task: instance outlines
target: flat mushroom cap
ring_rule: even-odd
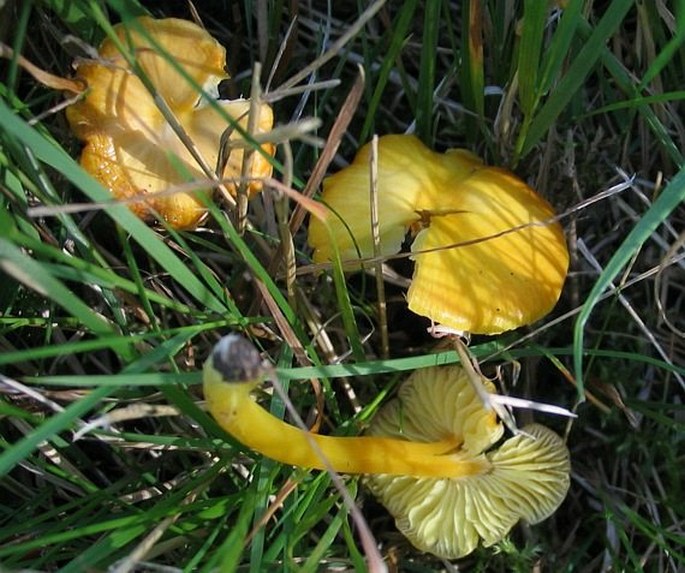
[[[89,89],[85,98],[67,109],[67,118],[74,134],[86,143],[81,158],[81,164],[119,199],[164,191],[173,185],[207,177],[160,111],[151,93],[131,68],[113,40],[106,37],[99,49],[99,59],[77,64],[77,77],[87,82]],[[216,167],[222,133],[236,124],[246,130],[250,105],[248,100],[217,100],[219,82],[227,78],[225,49],[203,29],[192,22],[173,18],[158,20],[143,16],[126,26],[122,24],[114,26],[116,36],[135,58],[137,64],[150,83],[157,96],[162,98],[210,168]],[[204,202],[194,193],[175,193],[132,204],[131,209],[142,218],[151,218],[150,208],[154,209],[174,228],[194,228],[205,214]],[[223,177],[240,177],[243,153],[239,147],[232,150]],[[254,153],[250,177],[261,178],[271,175],[271,164],[259,153]],[[272,110],[267,104],[260,104],[256,133],[267,133],[273,125]],[[253,194],[261,190],[261,181],[254,180],[248,184],[248,191]],[[243,141],[237,130],[233,130],[229,138],[235,143]],[[271,143],[261,146],[268,155],[274,153]],[[210,96],[214,105],[199,91],[197,85]],[[236,185],[228,184],[228,189],[235,193]]]
[[[369,488],[394,517],[398,528],[416,548],[446,559],[460,558],[472,552],[480,542],[487,547],[501,540],[520,519],[534,524],[551,515],[563,501],[569,486],[570,461],[568,451],[560,437],[546,427],[536,424],[524,427],[519,434],[506,440],[498,449],[489,451],[502,435],[503,429],[492,413],[485,410],[468,381],[465,373],[458,365],[417,370],[401,387],[397,398],[384,406],[374,418],[368,434],[426,442],[454,435],[462,444],[456,455],[468,458],[488,460],[490,468],[484,473],[456,478],[422,478],[403,476],[372,475],[365,478]],[[488,390],[493,391],[492,385],[485,383]]]
[[[382,254],[390,255],[398,252],[409,227],[420,219],[416,209],[421,205],[428,206],[439,200],[439,189],[435,182],[467,177],[475,165],[481,165],[480,159],[465,151],[453,160],[430,150],[414,136],[388,135],[379,139],[378,174],[378,200]],[[352,260],[358,258],[357,247],[363,257],[373,256],[370,216],[370,199],[369,166],[371,147],[369,143],[360,149],[350,166],[324,179],[322,200],[336,213],[327,218],[343,260]],[[325,224],[313,217],[309,226],[308,243],[314,248],[313,257],[314,262],[325,262],[331,260],[333,252]]]
[[[393,135],[380,138],[378,157],[378,211],[382,255],[391,255],[398,252],[407,233],[416,234],[411,250],[417,265],[407,297],[410,310],[453,329],[483,334],[496,334],[533,322],[548,313],[558,300],[567,273],[569,257],[562,229],[558,222],[549,222],[555,215],[550,205],[523,182],[505,170],[484,166],[479,159],[467,151],[455,149],[442,154],[429,150],[415,136]],[[322,201],[334,211],[326,220],[344,260],[373,257],[373,242],[370,215],[370,184],[369,167],[370,145],[365,145],[351,165],[325,180]],[[331,261],[333,252],[325,222],[312,218],[309,229],[309,243],[314,249],[313,258],[316,263]]]

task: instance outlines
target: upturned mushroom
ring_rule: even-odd
[[[455,331],[482,334],[496,334],[534,322],[549,312],[558,300],[567,272],[569,257],[562,229],[550,205],[522,181],[504,169],[485,166],[479,158],[464,149],[452,149],[443,154],[431,151],[412,135],[390,135],[379,138],[377,186],[380,256],[390,256],[399,252],[408,233],[412,238],[411,250],[415,268],[407,296],[408,306],[414,312]],[[326,220],[310,219],[309,238],[315,264],[333,260],[331,234],[345,264],[374,257],[369,174],[370,145],[360,149],[352,164],[324,180],[322,200],[331,210]]]
[[[194,180],[207,181],[207,174],[174,129],[160,108],[159,100],[173,116],[205,163],[212,171],[217,168],[223,133],[230,133],[230,154],[224,170],[217,173],[219,178],[229,180],[225,187],[234,194],[241,169],[246,142],[239,132],[247,129],[250,100],[218,100],[218,83],[227,78],[225,49],[202,28],[192,22],[171,18],[158,20],[142,16],[126,25],[117,25],[113,27],[118,43],[108,37],[100,45],[97,60],[84,60],[76,64],[76,77],[89,85],[86,97],[67,109],[67,118],[74,134],[85,143],[80,160],[83,167],[108,188],[116,199],[129,200],[141,197],[141,201],[131,203],[130,207],[139,216],[146,219],[159,216],[176,229],[193,229],[207,213],[199,194],[207,195],[207,191],[163,193],[171,187]],[[247,188],[250,194],[258,193],[262,186],[261,180],[271,174],[271,163],[258,151],[253,157]],[[256,134],[268,133],[273,124],[272,110],[267,104],[257,105]],[[118,46],[123,46],[136,65],[134,70]],[[267,142],[261,146],[265,154],[273,154],[274,146]]]
[[[219,341],[204,365],[203,383],[208,409],[223,429],[244,445],[281,463],[316,469],[330,469],[341,473],[363,474],[367,485],[394,517],[398,528],[416,548],[447,559],[462,557],[475,549],[480,542],[487,547],[502,539],[519,520],[535,524],[552,514],[564,499],[569,486],[569,454],[561,438],[539,423],[528,426],[493,450],[505,431],[493,411],[485,409],[459,366],[434,367],[415,371],[402,385],[396,398],[383,406],[374,418],[365,437],[338,437],[315,434],[290,425],[270,414],[255,402],[252,393],[262,382],[268,370],[254,346],[238,335],[229,335]],[[493,384],[483,378],[483,383],[489,392],[494,392]]]

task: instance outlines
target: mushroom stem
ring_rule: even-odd
[[[495,448],[505,429],[494,412],[485,408],[469,380],[469,374],[460,366],[435,366],[414,371],[400,387],[396,397],[379,409],[363,437],[334,437],[317,435],[288,424],[270,414],[256,403],[252,394],[262,380],[272,377],[273,369],[250,342],[235,334],[220,339],[205,364],[203,375],[205,397],[210,412],[223,428],[246,446],[282,463],[351,474],[365,474],[364,483],[395,518],[397,526],[416,548],[446,559],[456,559],[469,554],[481,543],[487,547],[503,539],[520,519],[534,525],[551,515],[561,504],[569,488],[570,463],[568,451],[561,437],[540,424],[530,424]],[[483,390],[493,392],[495,386],[483,379]]]
[[[454,437],[447,437],[443,440],[434,442],[414,442],[397,439],[365,436],[357,437],[341,437],[325,436],[305,431],[288,424],[272,415],[256,403],[250,393],[260,384],[260,379],[231,381],[220,371],[222,360],[215,361],[213,352],[204,365],[203,378],[204,393],[209,410],[222,428],[244,445],[270,458],[285,464],[323,470],[329,467],[340,473],[355,474],[379,474],[445,478],[481,475],[489,470],[491,465],[484,455],[472,456],[460,450],[461,443]],[[320,457],[318,450],[325,456],[325,460]]]

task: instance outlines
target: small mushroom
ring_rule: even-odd
[[[459,455],[483,464],[483,470],[458,478],[385,475],[368,475],[366,485],[394,517],[398,528],[416,548],[446,559],[460,558],[472,552],[481,541],[486,548],[503,539],[520,519],[532,525],[549,517],[563,501],[569,488],[570,463],[568,450],[559,436],[541,424],[529,424],[497,448],[490,450],[502,436],[503,428],[490,409],[486,411],[460,366],[447,366],[416,370],[401,387],[396,399],[386,404],[373,419],[367,434],[422,442],[431,441],[449,434],[460,441]],[[495,392],[492,384],[484,378],[482,383],[490,393]]]
[[[380,138],[378,148],[378,221],[382,256],[389,256],[398,253],[408,232],[414,237],[411,247],[416,266],[407,297],[410,310],[456,331],[483,334],[496,334],[534,322],[549,312],[558,300],[567,273],[569,257],[561,225],[555,221],[551,206],[522,181],[506,170],[483,165],[480,159],[464,149],[452,149],[443,154],[433,152],[412,135],[389,135]],[[333,236],[344,262],[374,257],[374,247],[370,211],[369,144],[360,149],[352,164],[325,180],[321,199],[332,211],[324,222],[313,217],[308,228],[314,263],[324,263],[334,258],[329,231]]]
[[[176,229],[193,229],[201,220],[207,211],[198,194],[208,191],[164,193],[169,187],[196,179],[206,180],[207,176],[165,117],[154,98],[161,98],[212,171],[217,167],[223,133],[230,132],[231,151],[226,169],[218,176],[227,179],[240,177],[245,143],[235,126],[247,129],[250,100],[218,100],[218,83],[227,78],[225,49],[202,28],[191,22],[173,18],[157,20],[149,17],[141,17],[130,24],[113,26],[116,37],[130,52],[152,88],[153,94],[128,63],[112,38],[106,38],[100,46],[98,59],[81,61],[76,66],[77,78],[86,82],[89,88],[86,97],[67,109],[67,118],[74,134],[85,143],[80,163],[118,199],[129,199],[150,194],[148,200],[131,203],[131,209],[139,216],[148,220],[154,211]],[[271,164],[260,152],[253,155],[248,192],[252,195],[262,189],[260,179],[271,175]],[[270,106],[262,104],[258,106],[257,134],[268,132],[274,123]],[[273,155],[273,144],[261,145],[265,153]],[[235,194],[237,184],[229,182],[226,187]]]
[[[223,429],[244,445],[278,462],[314,469],[331,469],[341,473],[364,474],[367,485],[396,519],[397,526],[417,548],[444,558],[457,558],[472,552],[481,540],[486,547],[501,540],[520,519],[535,524],[552,514],[563,500],[569,487],[569,454],[561,438],[544,426],[532,424],[491,451],[505,431],[492,411],[485,408],[459,366],[434,367],[415,371],[401,387],[398,396],[383,407],[374,418],[366,436],[354,437],[323,436],[296,428],[273,416],[257,404],[251,395],[268,371],[256,349],[241,336],[229,335],[220,340],[205,363],[203,374],[203,387],[208,409]],[[494,392],[493,384],[483,378],[483,383],[489,392]]]

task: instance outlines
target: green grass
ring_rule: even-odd
[[[267,191],[249,209],[250,230],[242,236],[217,207],[202,231],[177,233],[141,222],[78,166],[79,145],[66,126],[61,95],[35,81],[5,49],[0,86],[0,565],[9,570],[313,571],[375,567],[365,539],[401,571],[437,571],[446,565],[411,548],[357,478],[342,478],[361,511],[355,516],[327,474],[293,469],[259,457],[232,441],[204,411],[199,386],[201,364],[220,335],[237,330],[250,336],[275,363],[295,407],[309,422],[319,400],[325,404],[325,432],[356,435],[405,374],[415,368],[457,361],[453,351],[440,350],[406,309],[401,288],[387,284],[389,357],[383,359],[375,284],[371,276],[311,271],[305,227],[286,225],[296,206]],[[364,9],[366,3],[309,4],[272,2],[231,3],[214,0],[195,6],[206,27],[229,49],[233,95],[250,93],[251,66],[265,53],[263,84],[272,70],[281,40],[295,15],[294,32],[273,76],[272,91],[303,69],[312,72],[297,81],[303,90],[273,103],[278,124],[315,116],[323,149],[297,137],[279,149],[277,178],[315,193],[318,159],[329,174],[345,163],[372,134],[404,133],[410,126],[433,148],[467,147],[493,164],[511,167],[557,207],[574,257],[567,284],[556,311],[530,329],[473,341],[471,348],[486,371],[517,360],[523,373],[512,394],[576,409],[577,420],[534,416],[567,436],[573,464],[571,491],[558,512],[540,526],[519,526],[498,547],[478,550],[458,565],[472,570],[627,571],[678,571],[685,568],[684,416],[685,372],[685,265],[683,255],[685,114],[682,80],[685,63],[685,2],[568,1],[563,10],[543,1],[402,2]],[[118,0],[5,2],[0,10],[0,41],[47,72],[67,77],[79,48],[67,35],[96,46],[116,20],[145,12],[191,18],[185,4]],[[279,248],[291,239],[298,274],[286,275]],[[281,399],[265,396],[265,405],[278,417],[286,411]],[[97,208],[70,212],[60,206],[96,202]],[[348,97],[353,113],[347,126],[340,111]],[[354,92],[359,63],[365,71],[365,84]],[[374,539],[359,533],[362,515]]]

